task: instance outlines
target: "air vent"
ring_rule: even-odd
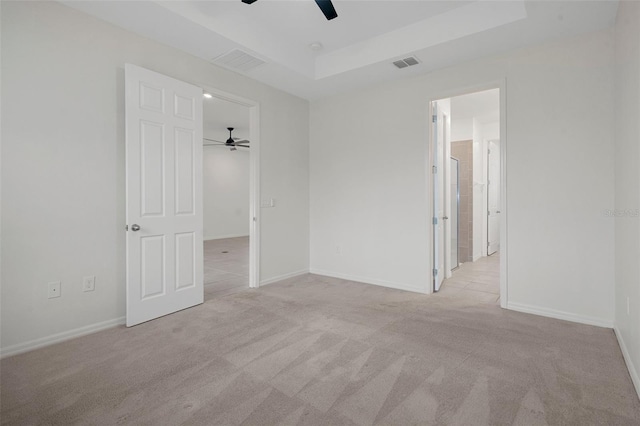
[[[419,64],[419,60],[415,57],[411,56],[412,57],[405,58],[401,60],[394,61],[393,63],[396,67],[400,69]]]
[[[227,68],[238,71],[245,72],[252,70],[261,65],[266,63],[266,62],[245,52],[238,49],[234,49],[226,53],[215,58],[212,62]]]

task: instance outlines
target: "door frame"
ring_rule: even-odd
[[[235,103],[249,108],[249,139],[251,142],[251,147],[249,150],[250,163],[249,190],[250,203],[249,208],[250,215],[249,254],[249,288],[258,288],[260,285],[260,173],[260,106],[259,102],[230,93],[210,86],[206,84],[196,84],[206,92],[219,99]]]
[[[434,210],[431,171],[434,165],[433,150],[433,140],[432,103],[440,100],[492,89],[498,89],[500,102],[500,162],[501,174],[500,178],[501,196],[500,205],[501,209],[500,228],[500,306],[506,310],[508,303],[508,221],[507,184],[508,180],[507,157],[508,144],[507,121],[507,92],[506,77],[481,83],[469,85],[463,85],[440,91],[427,97],[427,154],[425,175],[427,179],[427,202],[428,208],[427,223],[429,246],[434,247],[434,235],[432,227],[432,219],[436,213]],[[434,294],[433,280],[430,274],[434,267],[433,254],[429,258],[427,294]],[[449,200],[445,200],[445,216],[449,211]],[[445,227],[451,226],[446,222]]]

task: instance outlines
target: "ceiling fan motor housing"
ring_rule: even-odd
[[[228,127],[227,129],[229,132],[229,139],[224,143],[227,145],[234,146],[235,144],[235,143],[232,137],[232,131],[235,129],[232,127]]]

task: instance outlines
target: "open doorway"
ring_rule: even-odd
[[[501,139],[501,90],[496,88],[437,100],[431,103],[432,139],[431,149],[433,212],[433,292],[447,289],[467,296],[503,304],[501,296],[506,297],[506,279],[501,262],[501,226],[505,223],[503,209],[503,190],[505,183],[502,170],[504,162]]]
[[[205,299],[230,293],[250,287],[250,261],[251,229],[253,222],[251,195],[251,112],[249,106],[205,92],[203,102],[203,186],[204,286]]]

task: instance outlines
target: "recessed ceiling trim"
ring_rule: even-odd
[[[527,18],[527,11],[523,0],[495,2],[479,1],[449,11],[397,30],[318,56],[315,65],[317,80],[388,60],[399,55],[408,55],[412,52],[417,51],[521,20]]]
[[[443,4],[438,13],[423,14],[421,19],[428,25],[427,17],[435,18],[434,25],[439,17],[460,14],[460,9],[466,10],[465,21],[448,28],[443,24],[434,29],[436,40],[421,39],[432,46],[413,47],[420,38],[403,42],[387,36],[396,26],[385,27],[386,31],[362,31],[358,23],[353,29],[354,36],[346,43],[335,45],[330,36],[308,24],[316,22],[330,28],[351,21],[357,22],[357,8],[352,7],[349,13],[340,9],[341,17],[329,23],[318,17],[317,5],[311,0],[289,1],[259,1],[250,8],[238,0],[201,2],[196,0],[187,0],[178,2],[156,1],[83,1],[57,0],[63,4],[155,41],[209,61],[233,48],[240,48],[268,62],[246,74],[261,82],[305,99],[314,100],[384,81],[389,81],[413,73],[432,71],[471,60],[567,37],[610,28],[616,20],[618,1],[571,1],[565,2],[525,0],[527,17],[498,27],[492,16],[478,15],[491,28],[484,31],[473,18],[473,9],[463,9],[476,2],[460,1],[433,2],[411,1],[397,1],[403,5],[424,3]],[[296,6],[295,19],[289,19],[283,33],[264,31],[269,28],[267,16],[262,17],[261,4],[263,9],[290,10]],[[411,67],[407,72],[400,72],[390,64],[393,59],[401,59],[413,53],[424,59],[420,67]],[[514,6],[511,1],[482,1],[485,13],[503,16],[500,10]],[[307,45],[319,39],[326,45],[322,52],[313,52]],[[291,37],[283,41],[281,36],[288,34],[289,24],[305,37]],[[336,4],[391,3],[396,1],[368,2],[337,0]],[[459,26],[470,24],[474,27],[468,36],[462,35]],[[456,38],[448,43],[441,38],[451,29]],[[234,4],[243,12],[225,18],[227,12],[235,8]],[[372,34],[386,36],[371,41],[371,46],[364,40],[371,40]],[[347,56],[342,67],[334,65],[341,60],[341,55]],[[225,4],[224,13],[213,13],[219,6]],[[406,7],[407,12],[432,9]],[[368,50],[380,50],[386,54],[378,56]],[[417,34],[430,34],[424,27]],[[253,10],[255,17],[247,16],[247,10]],[[316,62],[320,72],[315,76]],[[315,78],[332,74],[331,78]],[[356,51],[362,45],[363,52]]]

